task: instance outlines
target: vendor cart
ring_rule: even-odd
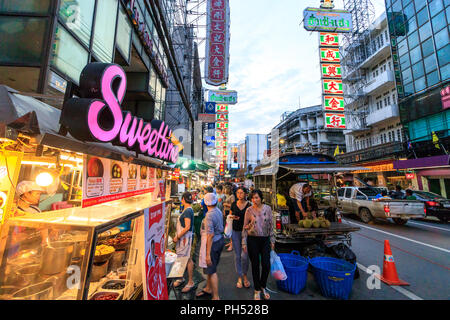
[[[348,173],[355,170],[362,170],[364,168],[339,165],[331,156],[319,154],[305,153],[288,153],[279,155],[279,158],[255,168],[254,179],[256,189],[260,189],[263,193],[266,204],[270,205],[273,211],[274,227],[277,248],[282,247],[289,247],[289,249],[322,241],[326,243],[343,242],[351,246],[351,233],[360,229],[358,227],[345,223],[332,222],[329,228],[314,228],[306,229],[293,222],[289,214],[289,208],[285,205],[281,205],[277,200],[277,196],[284,196],[289,202],[289,188],[298,181],[298,177],[312,185],[319,208],[319,216],[325,212],[335,212],[327,199],[336,195],[336,175],[342,173]]]

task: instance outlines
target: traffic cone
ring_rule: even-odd
[[[389,285],[408,285],[410,284],[406,282],[399,279],[396,268],[390,245],[388,240],[385,240],[384,245],[384,254],[383,273],[380,279],[384,282]]]

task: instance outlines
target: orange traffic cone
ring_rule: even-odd
[[[380,278],[382,281],[389,285],[408,285],[410,284],[406,282],[399,279],[396,268],[390,245],[388,240],[385,240],[384,245],[384,257],[383,270],[383,274]]]

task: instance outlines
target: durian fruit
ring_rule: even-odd
[[[327,228],[327,224],[325,220],[322,220],[320,223],[320,227],[323,228]]]
[[[312,222],[312,224],[314,228],[320,228],[321,222],[319,219],[314,219]]]
[[[301,227],[303,227],[303,220],[299,220],[298,225]]]
[[[322,216],[317,219],[322,221],[326,219]]]
[[[331,222],[329,220],[325,220],[325,221],[327,228],[331,226]]]
[[[303,227],[306,228],[311,228],[312,224],[312,220],[308,219],[304,219],[306,220],[303,220]]]

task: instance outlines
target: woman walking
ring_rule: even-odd
[[[246,210],[252,205],[247,201],[246,196],[246,191],[244,187],[239,187],[236,192],[237,200],[231,204],[231,216],[233,220],[232,243],[234,244],[235,252],[235,263],[236,271],[239,277],[236,285],[239,289],[244,285],[246,289],[250,287],[250,283],[248,280],[247,275],[249,262],[248,259],[248,253],[242,250],[242,234],[244,222],[245,214]]]
[[[267,205],[263,204],[263,196],[261,190],[253,190],[250,195],[253,205],[246,210],[242,236],[242,247],[244,252],[248,252],[252,267],[252,273],[254,284],[254,300],[260,300],[261,290],[263,293],[264,299],[269,300],[270,296],[266,290],[267,279],[270,271],[270,251],[274,249],[275,238],[273,232],[272,209]],[[260,273],[260,260],[261,262],[262,271]]]
[[[226,196],[223,204],[224,208],[224,215],[225,219],[224,226],[226,225],[226,217],[230,214],[231,210],[231,205],[236,201],[231,186],[227,185],[226,185],[224,189],[225,189],[225,194]],[[226,244],[227,250],[229,252],[233,250],[233,242],[231,238],[228,244]]]

